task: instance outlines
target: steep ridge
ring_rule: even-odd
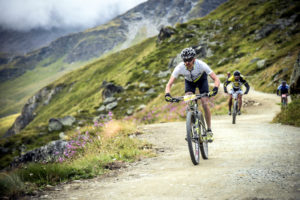
[[[83,120],[85,124],[91,122],[94,116],[106,115],[108,111],[113,111],[116,118],[122,118],[127,115],[132,115],[151,102],[156,102],[163,105],[162,95],[168,77],[178,58],[178,54],[183,47],[192,46],[196,49],[198,56],[211,65],[215,72],[220,74],[239,69],[258,90],[273,91],[282,78],[289,78],[299,51],[299,1],[287,1],[283,2],[279,0],[269,1],[253,0],[249,2],[244,0],[226,2],[206,17],[192,20],[187,23],[179,24],[174,28],[170,27],[166,29],[169,34],[161,34],[160,40],[154,37],[132,47],[108,56],[68,74],[52,84],[47,86],[48,90],[53,90],[57,87],[63,85],[63,89],[56,93],[48,104],[39,104],[34,110],[34,119],[18,133],[10,134],[14,135],[1,142],[2,147],[6,149],[6,153],[2,152],[7,162],[11,160],[11,156],[20,154],[17,146],[25,145],[29,149],[46,144],[50,139],[59,139],[59,132],[47,132],[49,119],[63,117],[67,115],[73,115],[78,121]],[[110,100],[102,95],[106,85],[105,81],[112,83],[123,88],[122,92],[113,94]],[[48,134],[39,134],[43,132]]]
[[[86,64],[104,54],[126,48],[158,33],[161,26],[184,22],[192,18],[203,16],[227,0],[217,0],[211,1],[205,0],[201,1],[197,0],[175,0],[177,1],[163,0],[158,1],[150,0],[130,10],[126,13],[117,17],[106,24],[80,32],[64,36],[50,43],[50,45],[34,51],[22,56],[18,56],[10,60],[4,57],[2,60],[3,65],[0,66],[0,91],[2,95],[0,116],[2,116],[20,111],[20,105],[25,104],[24,97],[27,99],[40,89],[64,74],[69,71],[75,69],[84,64]],[[20,88],[15,85],[22,85],[26,92],[20,92]],[[42,76],[36,76],[38,74]]]

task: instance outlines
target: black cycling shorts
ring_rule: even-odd
[[[209,89],[207,77],[207,74],[204,72],[201,77],[197,82],[192,82],[185,79],[185,93],[190,92],[195,93],[197,87],[199,90],[200,94],[205,93],[209,93]]]

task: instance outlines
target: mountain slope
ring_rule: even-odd
[[[117,119],[128,115],[130,109],[134,112],[138,112],[143,106],[156,101],[156,106],[164,105],[163,100],[164,88],[175,59],[183,47],[192,46],[196,49],[199,58],[203,59],[212,66],[213,70],[219,74],[238,69],[250,80],[251,86],[259,90],[274,92],[277,86],[282,78],[289,78],[298,54],[300,42],[299,25],[299,1],[287,1],[283,2],[279,0],[268,1],[254,0],[250,1],[240,0],[225,3],[205,17],[189,21],[188,23],[179,24],[174,28],[168,27],[172,35],[165,35],[160,41],[155,37],[146,40],[130,48],[107,56],[66,75],[45,88],[47,91],[59,89],[48,104],[41,103],[34,110],[33,120],[21,132],[2,141],[2,146],[6,148],[8,152],[2,160],[8,162],[13,154],[17,156],[19,152],[15,146],[25,145],[29,149],[42,145],[53,139],[58,139],[59,132],[47,132],[49,118],[60,118],[68,115],[72,115],[85,123],[91,122],[94,117],[108,112],[106,110],[98,111],[104,104],[103,89],[103,81],[109,81],[124,88],[123,92],[114,95],[117,106],[111,109]],[[33,98],[37,99],[43,90]],[[30,100],[27,105],[33,105]]]
[[[0,66],[0,91],[2,95],[0,110],[0,117],[12,113],[20,112],[21,106],[25,103],[24,99],[27,99],[40,89],[64,74],[69,71],[74,69],[95,59],[104,54],[126,48],[158,33],[159,28],[163,25],[173,25],[178,22],[182,22],[193,17],[203,16],[226,0],[216,0],[212,1],[204,0],[200,1],[196,0],[175,0],[177,1],[163,0],[158,1],[150,0],[130,10],[126,13],[117,17],[106,24],[77,33],[64,36],[50,43],[50,45],[10,60],[3,58],[1,62],[5,64]],[[17,86],[22,84],[22,89]]]

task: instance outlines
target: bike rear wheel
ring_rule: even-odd
[[[236,117],[238,108],[237,110],[237,108],[238,104],[236,100],[235,99],[233,107],[232,120],[232,124],[235,124],[236,122]]]
[[[287,105],[287,99],[286,98],[282,98],[282,106],[285,108]]]
[[[196,131],[196,127],[195,122],[196,119],[192,112],[188,112],[187,114],[186,121],[187,137],[188,147],[191,159],[194,165],[198,165],[200,160],[199,137]]]
[[[205,121],[201,112],[198,113],[198,117],[200,120],[200,132],[201,136],[200,143],[200,148],[201,154],[203,159],[208,159],[208,144],[206,132],[206,125]]]

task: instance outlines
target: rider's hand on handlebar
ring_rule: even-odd
[[[212,91],[211,93],[210,91],[210,96],[215,96],[218,92],[218,87],[214,87]]]
[[[243,93],[246,95],[249,93],[247,92]]]
[[[169,94],[171,93],[166,93],[165,96],[165,100],[168,102],[172,102],[173,99],[171,95]]]

